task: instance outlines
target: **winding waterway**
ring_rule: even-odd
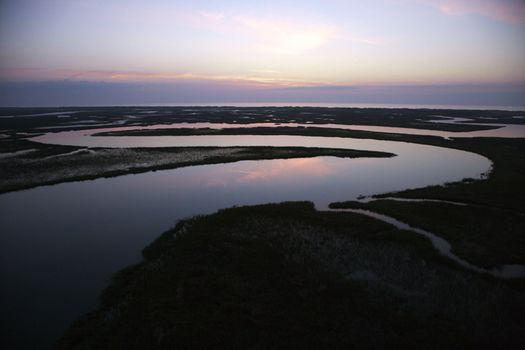
[[[199,122],[197,123],[183,123],[161,124],[142,126],[126,126],[102,128],[97,129],[65,131],[57,133],[49,133],[32,139],[38,142],[65,145],[97,147],[166,147],[175,145],[174,140],[164,136],[157,136],[153,138],[149,136],[140,137],[116,136],[93,137],[94,134],[108,132],[188,128],[195,129],[201,128],[220,129],[271,127],[306,128],[310,127],[330,129],[337,129],[411,135],[434,136],[450,139],[456,137],[493,137],[516,138],[525,137],[525,125],[519,124],[466,124],[471,125],[491,126],[495,129],[461,132],[457,132],[437,130],[367,125],[354,125],[332,124],[272,123],[273,122],[244,124],[232,123],[219,123]],[[462,124],[455,118],[441,120],[430,120],[429,123],[455,124]],[[465,118],[461,120],[470,120]]]
[[[30,339],[41,348],[49,347],[74,318],[95,306],[98,293],[106,286],[112,273],[139,260],[141,249],[180,219],[192,215],[210,213],[225,207],[273,202],[303,200],[313,201],[318,209],[326,209],[330,202],[356,199],[360,195],[369,195],[460,180],[466,177],[477,178],[490,169],[492,163],[483,156],[459,150],[401,142],[324,137],[282,136],[215,136],[97,137],[91,135],[104,129],[48,133],[32,140],[46,143],[92,147],[226,146],[295,146],[383,151],[395,153],[396,157],[346,159],[331,157],[320,157],[280,160],[246,161],[224,164],[198,166],[97,180],[60,184],[0,195],[0,225],[3,229],[1,251],[1,275],[10,283],[2,285],[0,298],[8,302],[3,311],[4,330],[13,344],[26,342]]]

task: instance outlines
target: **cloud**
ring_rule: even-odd
[[[172,73],[166,72],[161,73],[151,72],[122,71],[114,70],[71,70],[49,69],[30,68],[28,69],[0,69],[0,81],[9,82],[21,82],[56,81],[126,83],[162,83],[193,82],[197,81],[206,82],[218,82],[257,87],[285,88],[299,86],[311,86],[316,84],[311,82],[300,80],[276,78],[267,71],[253,71],[253,74],[226,75],[196,74],[189,72],[176,72]]]
[[[370,45],[377,46],[383,45],[385,44],[385,40],[383,38],[379,37],[372,37],[362,36],[351,33],[346,33],[341,36],[341,40],[342,39],[357,43]]]
[[[335,26],[322,24],[309,24],[286,20],[279,20],[239,15],[233,17],[233,20],[251,33],[256,38],[258,42],[256,46],[259,50],[266,53],[283,54],[301,54],[314,49],[321,47],[330,40],[336,37],[337,30]]]
[[[296,55],[303,54],[321,47],[330,41],[336,39],[371,45],[379,45],[383,43],[381,38],[361,36],[356,33],[347,32],[341,27],[320,19],[311,19],[307,20],[296,17],[284,16],[256,15],[231,11],[198,11],[185,8],[171,9],[148,9],[138,15],[134,12],[125,11],[122,20],[148,25],[152,23],[168,25],[174,23],[192,28],[196,28],[228,36],[230,41],[235,43],[238,38],[245,38],[252,43],[249,48],[265,54],[288,55]]]
[[[442,12],[448,15],[454,15],[475,14],[491,18],[500,21],[515,24],[521,24],[525,23],[525,1],[521,0],[417,0],[419,2],[428,4],[437,8]]]
[[[342,40],[357,43],[377,46],[384,44],[383,38],[365,36],[350,32],[339,26],[329,23],[321,21],[299,21],[288,18],[261,17],[244,15],[235,15],[221,18],[230,20],[222,23],[236,29],[246,35],[250,35],[256,43],[254,46],[260,52],[269,54],[288,55],[299,55],[320,48],[331,41],[336,40]]]
[[[370,86],[353,86],[337,88],[302,89],[264,88],[225,81],[186,80],[171,82],[135,82],[131,83],[119,82],[53,81],[29,82],[0,82],[0,106],[75,106],[161,104],[204,103],[228,103],[234,105],[239,102],[261,102],[268,103],[277,102],[300,105],[306,102],[378,104],[421,104],[474,105],[485,106],[489,105],[514,106],[522,105],[525,100],[525,84],[424,85]]]
[[[199,12],[200,16],[204,18],[208,21],[213,21],[215,22],[224,20],[226,17],[227,16],[223,13],[217,12]]]

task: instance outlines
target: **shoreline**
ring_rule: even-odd
[[[329,149],[302,147],[262,147],[196,147],[144,148],[123,149],[113,148],[79,148],[70,153],[77,152],[72,160],[69,156],[62,157],[60,153],[43,159],[33,159],[27,160],[10,158],[4,162],[9,163],[9,169],[4,169],[4,178],[0,186],[0,194],[69,182],[84,181],[128,175],[160,170],[167,170],[191,166],[225,163],[247,160],[286,159],[308,157],[331,156],[346,158],[359,158],[394,157],[393,153],[370,151],[335,149]],[[71,169],[72,162],[78,162],[81,167]],[[0,158],[0,169],[3,162]],[[49,157],[55,157],[52,162]],[[86,154],[79,154],[82,150]],[[56,178],[57,174],[64,174]],[[46,173],[41,173],[44,168]]]
[[[516,231],[523,223],[523,178],[520,174],[525,162],[524,152],[525,139],[457,139],[447,140],[436,137],[373,133],[360,131],[338,130],[322,130],[314,128],[310,130],[293,130],[294,135],[298,135],[302,132],[309,136],[321,136],[368,138],[431,145],[462,150],[475,153],[491,160],[494,169],[485,180],[464,179],[463,181],[387,194],[378,195],[377,197],[388,195],[404,198],[427,198],[437,201],[447,200],[467,204],[463,206],[437,202],[424,203],[412,202],[388,203],[384,205],[385,214],[407,223],[413,227],[429,227],[430,231],[449,240],[455,254],[468,261],[487,265],[507,263],[507,257],[512,255],[513,261],[524,263],[525,259],[521,245],[520,232]],[[435,253],[430,246],[429,256],[422,250],[417,253],[419,263],[425,266],[439,266],[437,270],[432,269],[416,278],[412,270],[405,271],[412,281],[418,278],[431,278],[435,271],[452,270],[458,281],[466,279],[482,284],[491,291],[503,289],[522,299],[524,293],[522,280],[498,282],[488,276],[472,274],[439,258],[435,262],[432,257]],[[394,284],[386,277],[377,278],[377,273],[365,270],[353,271],[347,282],[359,288],[361,295],[370,296],[385,288],[390,291],[384,297],[405,299],[413,295],[421,295],[421,291],[416,291],[405,285]],[[44,166],[45,160],[65,164],[69,160],[78,161],[102,155],[105,149],[88,149],[71,146],[57,146],[38,144],[38,150],[27,154],[20,154],[17,158],[34,161],[41,157]],[[321,220],[318,229],[331,227],[334,223],[326,218],[321,219],[324,215],[307,211],[311,214],[302,217],[291,226],[286,226],[285,221],[276,221],[272,227],[284,234],[295,235],[295,230],[285,233],[288,228],[298,224],[303,226],[311,215]],[[474,235],[463,233],[458,237],[450,228],[454,225],[449,224],[449,211],[457,212],[458,208],[462,211],[461,217],[476,217],[476,224],[455,218],[452,223],[475,227],[476,231]],[[403,240],[401,251],[417,249],[429,245],[428,241],[416,239],[412,232],[404,231],[394,237]],[[20,137],[12,140],[0,139],[3,145],[11,145],[7,153],[12,153],[26,149],[34,149],[35,143],[24,140]],[[385,237],[372,235],[367,237],[378,250],[389,244]],[[254,156],[253,148],[234,147],[240,154],[235,155],[243,157]],[[294,152],[295,156],[312,156],[312,149],[301,148],[285,152]],[[261,150],[254,153],[275,157],[277,152],[284,152],[281,148]],[[477,298],[483,295],[482,299],[476,299],[481,311],[482,305],[491,304],[483,298],[489,298],[491,292],[477,294]],[[245,233],[260,229],[257,224],[248,222],[244,227]],[[302,288],[297,291],[299,296],[305,293],[319,297],[315,288],[311,290]],[[375,227],[379,224],[367,221],[366,226],[362,221],[354,230],[367,230],[363,226]],[[245,208],[240,210],[254,211],[255,216],[261,210],[265,210],[263,205],[255,208]],[[500,222],[511,222],[502,230],[490,224]],[[222,154],[214,159],[220,164],[232,154]],[[233,242],[229,252],[234,252],[243,247]],[[189,149],[165,149],[164,152],[183,152]],[[473,305],[467,297],[461,307]],[[373,264],[377,262],[377,258],[369,257],[367,263]],[[380,318],[386,317],[388,313],[380,312],[375,315]],[[426,220],[431,226],[420,225],[419,220]],[[162,150],[149,149],[147,152],[161,153]],[[149,169],[139,168],[137,172],[154,171]],[[123,151],[115,149],[115,162],[118,163],[116,153]],[[501,312],[505,309],[496,307],[496,312]],[[110,316],[118,309],[111,308]],[[201,161],[210,163],[210,157]],[[123,272],[119,272],[116,276],[123,276]],[[428,336],[432,338],[433,333],[429,331]],[[494,296],[499,303],[503,300]],[[455,288],[462,288],[460,282]],[[502,328],[502,334],[509,330]],[[469,335],[467,342],[473,340]],[[205,240],[201,244],[211,243]],[[483,213],[478,213],[481,206]],[[375,287],[368,289],[372,283]],[[393,331],[387,327],[385,331]],[[477,312],[476,306],[472,311]],[[374,310],[365,308],[364,311]],[[339,257],[343,257],[338,250]],[[229,288],[227,282],[224,287]],[[263,130],[262,133],[271,133]]]

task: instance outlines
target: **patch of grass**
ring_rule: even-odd
[[[523,227],[525,227],[525,217],[511,211],[475,205],[461,206],[442,203],[420,202],[403,202],[387,200],[377,200],[366,203],[354,202],[331,203],[331,208],[358,208],[365,209],[391,216],[410,225],[424,229],[444,238],[451,243],[455,254],[476,265],[488,268],[505,264],[525,264],[525,236],[523,236]]]
[[[222,210],[215,214],[182,221],[144,250],[144,261],[117,274],[109,288],[102,294],[100,308],[78,320],[60,341],[59,349],[182,349],[211,348],[290,349],[403,347],[409,349],[482,347],[488,344],[518,348],[524,336],[518,331],[524,323],[522,317],[513,313],[524,299],[522,293],[504,284],[449,267],[438,259],[421,259],[435,255],[428,242],[412,234],[393,229],[390,225],[356,214],[315,211],[311,203],[284,203]],[[406,234],[405,239],[395,239]]]
[[[485,206],[511,210],[521,213],[525,213],[525,139],[472,138],[474,139],[455,139],[448,143],[449,147],[478,153],[485,156],[493,161],[493,169],[488,179],[481,181],[466,181],[447,184],[443,186],[434,186],[386,194],[381,196],[396,196],[408,198],[427,198],[462,202]]]
[[[392,153],[368,151],[297,147],[196,147],[119,149],[97,148],[90,149],[91,153],[87,152],[63,157],[51,157],[82,149],[78,147],[60,146],[49,146],[30,141],[20,140],[5,143],[10,146],[10,151],[15,151],[27,149],[33,149],[37,151],[14,158],[0,159],[0,193],[65,182],[89,180],[104,177],[112,177],[158,170],[163,170],[195,165],[224,163],[247,160],[282,159],[324,156],[333,156],[347,158],[370,157],[393,157]]]
[[[481,180],[466,179],[462,181],[448,184],[379,195],[375,198],[392,197],[434,199],[466,203],[468,206],[459,206],[442,203],[384,201],[375,201],[368,203],[333,203],[332,207],[358,207],[375,211],[394,217],[411,225],[428,230],[450,241],[454,252],[459,256],[478,265],[487,267],[496,265],[512,263],[525,264],[525,237],[522,232],[525,224],[525,139],[472,138],[468,139],[440,140],[430,139],[423,143],[441,146],[446,144],[450,147],[478,153],[490,158],[493,162],[493,168],[487,179]]]

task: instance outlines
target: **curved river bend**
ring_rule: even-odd
[[[295,200],[312,200],[319,209],[326,209],[330,202],[356,199],[360,195],[368,195],[460,180],[466,177],[477,178],[490,169],[491,161],[477,154],[451,149],[392,141],[292,136],[202,136],[180,137],[95,137],[90,135],[103,129],[48,134],[35,139],[40,142],[105,147],[209,146],[294,146],[340,148],[394,152],[397,157],[348,159],[325,157],[280,160],[246,161],[224,164],[198,166],[43,187],[0,195],[0,210],[2,275],[7,284],[2,284],[0,297],[9,303],[3,310],[5,330],[15,343],[32,339],[42,347],[49,346],[77,316],[95,306],[97,295],[107,284],[112,273],[139,260],[141,249],[178,220],[191,215],[210,213],[225,207]]]

